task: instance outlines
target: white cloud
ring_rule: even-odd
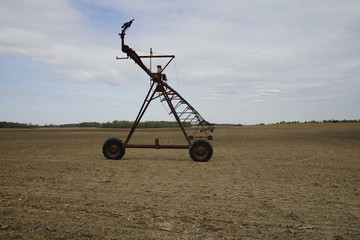
[[[151,47],[157,52],[176,55],[177,74],[169,67],[169,76],[179,76],[180,86],[186,96],[203,104],[221,102],[226,106],[231,102],[248,101],[252,104],[265,102],[266,98],[276,99],[278,104],[289,105],[288,98],[294,101],[326,99],[342,99],[344,105],[358,96],[359,89],[360,49],[359,37],[360,3],[356,1],[291,1],[275,0],[237,1],[233,0],[217,1],[200,0],[190,1],[141,0],[127,1],[108,0],[72,1],[55,0],[51,1],[34,0],[30,1],[17,1],[5,0],[0,3],[0,56],[23,56],[50,65],[69,82],[102,83],[127,89],[131,92],[146,90],[147,76],[129,60],[115,61],[115,55],[123,56],[119,49],[119,39],[117,35],[123,22],[135,18],[135,22],[126,35],[126,43],[135,49],[147,50]],[[170,84],[176,86],[175,79],[170,79]]]
[[[69,2],[65,1],[27,1],[23,2],[9,1],[1,1],[0,20],[2,24],[0,28],[0,55],[11,55],[28,57],[34,60],[41,61],[57,68],[57,72],[62,74],[70,80],[82,82],[101,81],[111,83],[115,81],[119,81],[119,77],[114,76],[118,73],[119,68],[115,60],[115,53],[117,49],[112,49],[112,47],[118,47],[118,43],[114,41],[113,46],[107,48],[108,40],[103,40],[96,29],[91,29],[86,23],[85,15],[73,8]]]

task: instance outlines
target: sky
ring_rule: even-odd
[[[360,1],[356,0],[240,0],[172,0],[51,0],[0,0],[0,121],[7,121],[37,124],[58,124],[88,122],[104,122],[116,120],[134,121],[149,87],[149,76],[131,60],[116,60],[116,56],[127,57],[121,52],[119,33],[124,22],[135,19],[125,38],[125,42],[140,55],[148,55],[151,47],[155,54],[169,54],[177,56],[166,70],[169,85],[176,89],[207,121],[216,123],[252,124],[294,121],[360,119]],[[153,101],[143,118],[144,121],[158,120],[173,121],[159,101]],[[165,63],[153,61],[152,66]]]

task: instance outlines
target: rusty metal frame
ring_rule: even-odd
[[[145,98],[136,118],[124,143],[126,148],[153,148],[158,149],[162,148],[177,149],[187,149],[191,146],[191,141],[194,137],[188,135],[184,127],[183,122],[198,123],[194,135],[199,131],[205,132],[205,136],[200,136],[195,138],[207,138],[211,141],[212,137],[206,134],[206,130],[209,129],[213,132],[214,126],[203,119],[201,115],[176,91],[172,88],[164,81],[162,79],[162,73],[175,57],[174,55],[160,55],[140,56],[132,49],[124,43],[125,33],[127,29],[131,26],[133,19],[122,26],[123,31],[119,34],[121,38],[121,50],[128,55],[126,58],[115,57],[118,59],[126,59],[130,58],[150,76],[151,81],[150,88]],[[158,98],[162,99],[159,101],[166,101],[167,104],[170,110],[170,114],[174,116],[186,140],[187,144],[185,145],[160,145],[159,140],[155,138],[155,144],[128,144],[131,138],[152,100],[157,99]],[[170,59],[160,72],[154,73],[149,70],[142,61],[141,58],[170,58]],[[185,109],[177,111],[182,105],[186,105]],[[179,101],[174,105],[173,101]]]

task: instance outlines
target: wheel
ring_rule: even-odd
[[[107,139],[102,148],[103,154],[107,159],[111,159],[118,160],[122,158],[124,156],[125,152],[125,146],[123,142],[117,138],[110,138],[108,139]]]
[[[192,159],[193,160],[199,162],[206,162],[211,158],[213,153],[213,149],[211,144],[205,140],[197,140],[193,142],[189,148],[189,154]]]

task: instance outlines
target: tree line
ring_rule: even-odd
[[[299,121],[290,121],[288,122],[282,121],[275,124],[297,124],[302,123],[300,124],[315,123],[355,123],[360,122],[360,119],[356,120],[345,120],[347,119],[341,120],[337,120],[331,119],[333,120],[328,120],[316,121],[314,120],[301,122]]]
[[[85,122],[70,124],[62,124],[58,125],[52,124],[39,125],[35,125],[31,123],[23,123],[0,121],[0,128],[61,128],[120,128],[131,128],[133,122],[127,121],[122,121],[114,120],[116,121],[102,123],[96,122]],[[169,121],[146,121],[144,122],[140,122],[138,126],[140,128],[177,128],[178,126],[177,122]],[[287,122],[283,121],[275,124],[292,124],[323,123],[359,123],[360,119],[356,120],[337,120],[331,119],[333,120],[314,121],[316,120],[306,121],[304,122],[294,121]],[[243,126],[240,124],[213,124],[219,126]],[[183,123],[185,128],[193,126],[189,123]],[[257,125],[266,125],[262,123]]]
[[[126,121],[122,121],[114,120],[116,121],[102,123],[96,122],[85,122],[70,124],[62,124],[58,125],[54,124],[36,125],[30,123],[26,123],[8,122],[4,121],[0,122],[0,128],[40,128],[38,127],[45,128],[73,128],[71,127],[78,128],[131,128],[134,122]],[[178,127],[177,122],[167,121],[147,121],[143,122],[140,122],[138,126],[140,128],[174,128]],[[184,127],[191,127],[191,123],[183,123]]]
[[[34,128],[38,127],[37,125],[33,125],[30,123],[27,124],[25,123],[9,122],[3,121],[1,122],[0,123],[0,128]]]

